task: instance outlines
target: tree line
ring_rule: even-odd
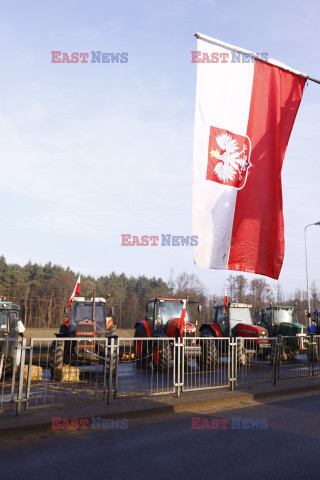
[[[145,305],[148,299],[154,297],[165,297],[185,298],[187,294],[190,300],[199,302],[202,306],[202,313],[198,312],[196,304],[190,306],[192,319],[200,324],[212,319],[212,306],[216,303],[223,303],[223,295],[209,295],[207,290],[195,274],[189,274],[185,272],[177,274],[171,273],[168,281],[155,277],[149,278],[143,275],[137,277],[113,273],[97,278],[81,275],[81,296],[92,296],[93,292],[98,296],[105,297],[110,292],[112,304],[115,308],[115,322],[119,328],[133,328],[136,321],[145,318]],[[36,263],[29,262],[23,266],[7,263],[5,257],[0,256],[0,295],[21,306],[21,318],[27,328],[38,327],[58,328],[63,321],[64,309],[76,283],[78,273],[50,262],[42,266]],[[297,318],[301,323],[305,323],[305,317],[304,313],[307,307],[306,291],[297,290],[286,298],[279,283],[276,288],[272,288],[265,279],[256,278],[250,281],[242,275],[230,274],[225,283],[229,301],[250,303],[253,307],[252,311],[259,309],[271,302],[282,305],[293,305],[297,303],[296,310]],[[319,296],[316,284],[312,282],[310,293],[312,309],[319,309]]]

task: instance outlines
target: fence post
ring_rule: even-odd
[[[115,362],[115,366],[113,374],[113,378],[114,394],[114,399],[118,398],[117,397],[118,385],[118,372],[119,352],[119,338],[117,335],[115,338],[115,346],[114,353],[116,357]]]
[[[316,353],[318,359],[319,351],[318,353],[317,342],[313,339],[316,337],[312,336],[310,337],[309,338],[309,347],[309,353],[308,357],[309,363],[309,375],[315,376],[314,375],[314,359]],[[310,355],[311,357],[311,363],[310,360]],[[311,367],[311,372],[310,369],[310,365]]]
[[[10,402],[13,403],[14,399],[15,384],[16,376],[16,366],[17,368],[16,361],[17,355],[14,355],[14,359],[13,366],[12,375],[11,394],[11,398]],[[18,339],[16,339],[15,342],[15,350],[18,346]],[[7,351],[8,353],[9,346],[7,342]]]
[[[107,369],[108,351],[108,340],[107,338],[104,342],[104,351],[105,349],[104,357],[103,376],[103,400],[105,399],[107,382]]]
[[[180,345],[181,339],[179,336],[178,341],[178,349],[177,368],[177,388],[178,388],[177,392],[177,396],[180,397],[181,391],[181,354]]]
[[[231,358],[231,372],[229,372],[229,382],[231,391],[234,391],[234,388],[236,384],[237,376],[237,366],[236,362],[237,354],[237,342],[235,338],[231,337],[232,338],[228,340],[231,353],[232,354],[228,357]]]
[[[277,378],[279,379],[280,371],[281,356],[282,336],[278,336],[277,338],[276,336],[275,354],[273,360],[273,384],[275,387]],[[280,339],[280,344],[279,342]]]
[[[177,396],[180,397],[181,393],[181,388],[183,385],[182,369],[183,365],[182,365],[184,354],[184,339],[180,339],[180,337],[178,337],[174,342],[174,353],[173,374],[173,378],[174,386],[177,387]],[[183,357],[180,356],[182,355]]]
[[[17,416],[21,414],[22,404],[23,389],[24,371],[25,362],[26,346],[26,340],[24,337],[22,340],[22,344],[20,347],[18,341],[17,343],[16,352],[14,362],[16,368],[16,358],[18,354],[18,349],[21,349],[20,365],[19,380],[18,392],[17,397],[16,414]],[[15,367],[13,373],[15,376]]]
[[[32,361],[33,351],[34,341],[31,337],[30,344],[29,356],[28,369],[27,379],[26,394],[25,409],[28,409],[29,405],[30,392],[31,386],[31,381]]]
[[[117,362],[115,351],[115,338],[118,338],[113,336],[108,338],[108,345],[107,349],[109,349],[109,368],[108,385],[108,389],[107,404],[111,404],[111,396],[113,392],[113,397],[115,400],[116,396],[116,392],[114,388],[114,380],[116,372],[116,364],[114,370],[114,363],[118,363]],[[114,362],[114,357],[116,361],[116,362]]]

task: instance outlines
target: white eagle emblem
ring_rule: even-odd
[[[242,174],[246,171],[248,164],[248,158],[246,154],[247,147],[244,143],[242,150],[239,152],[238,141],[232,137],[229,133],[223,133],[216,136],[216,142],[221,149],[211,150],[210,155],[218,160],[219,160],[214,169],[214,171],[218,178],[223,182],[233,181],[238,173],[238,179],[242,181]]]

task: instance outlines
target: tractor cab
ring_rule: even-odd
[[[14,358],[15,357],[17,366],[20,364],[20,360],[21,350],[16,350],[16,345],[21,345],[23,334],[25,327],[19,318],[20,306],[4,299],[0,299],[0,339],[4,339],[8,341],[0,341],[0,378],[2,378],[2,373],[4,365],[6,365],[6,369],[7,371],[13,368]],[[5,364],[4,358],[6,358]]]
[[[180,318],[182,313],[183,309],[185,309],[185,320],[189,322],[189,314],[186,300],[160,299],[150,299],[147,303],[146,309],[147,311],[147,321],[154,324],[156,326],[165,326],[171,320],[175,318]]]
[[[290,306],[284,306],[270,305],[270,306],[263,308],[260,314],[258,313],[256,317],[256,322],[263,327],[268,329],[270,336],[281,334],[287,336],[293,336],[300,335],[304,333],[304,327],[299,323],[295,322],[294,313],[294,307]]]
[[[188,304],[188,299],[151,298],[147,303],[146,308],[147,313],[146,317],[146,321],[149,325],[150,330],[156,334],[160,334],[162,333],[166,334],[170,337],[176,337],[179,330],[179,337],[182,327],[185,335],[189,336],[190,335],[195,336],[196,328],[190,321],[190,314]]]
[[[17,337],[24,332],[25,329],[22,323],[19,319],[20,306],[13,303],[5,300],[0,300],[0,338],[13,338]]]
[[[275,325],[279,325],[284,322],[287,323],[293,323],[294,315],[294,308],[290,306],[271,306],[262,309],[262,322],[268,324]]]
[[[238,324],[248,325],[252,325],[252,321],[250,311],[252,305],[240,303],[230,303],[227,308],[223,305],[218,305],[214,306],[213,311],[213,323],[217,324],[222,332],[222,336],[226,337],[237,336],[237,328]]]
[[[112,317],[114,313],[113,309],[109,307],[108,302],[105,298],[101,297],[90,298],[84,297],[74,297],[70,312],[68,308],[65,312],[70,314],[64,321],[66,328],[64,328],[65,333],[72,336],[77,335],[82,335],[91,334],[91,336],[106,334],[107,330],[113,323]]]
[[[171,367],[171,363],[174,355],[175,341],[182,338],[186,339],[185,347],[183,351],[185,365],[187,365],[192,358],[201,355],[201,348],[196,343],[196,326],[191,323],[189,304],[197,304],[199,314],[201,311],[201,305],[197,301],[191,302],[188,297],[184,299],[162,298],[153,298],[149,299],[146,305],[146,315],[145,320],[138,321],[135,325],[135,338],[140,340],[136,340],[135,344],[136,364],[141,367],[146,368],[150,361],[150,351],[152,356],[152,362],[154,367],[162,371],[168,371]],[[155,339],[147,342],[146,338]],[[169,339],[165,343],[165,338]]]

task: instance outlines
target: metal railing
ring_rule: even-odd
[[[0,412],[11,410],[19,415],[23,409],[36,408],[46,406],[104,400],[109,404],[118,397],[126,397],[146,395],[175,394],[179,395],[184,392],[228,387],[233,390],[238,385],[266,382],[276,382],[283,379],[316,375],[320,375],[320,336],[310,335],[299,337],[275,337],[267,339],[247,338],[227,338],[205,337],[175,339],[166,337],[124,338],[113,337],[103,338],[75,337],[30,339],[0,339]]]
[[[275,338],[269,338],[265,340],[261,340],[256,338],[236,338],[236,356],[237,360],[236,364],[237,368],[236,375],[236,381],[237,385],[244,384],[252,384],[264,382],[270,382],[273,380],[274,370],[274,358],[277,339]]]
[[[294,337],[282,336],[277,337],[277,341],[274,364],[275,364],[274,383],[278,380],[284,379],[304,377],[312,375],[320,375],[320,336],[312,335],[305,336],[303,335]]]
[[[196,339],[188,338],[183,338],[182,365],[182,391],[202,390],[223,387],[228,387],[230,380],[230,376],[232,369],[230,346],[230,338],[225,338],[202,337]]]
[[[177,385],[174,366],[176,364],[177,352],[174,339],[170,339],[167,337],[159,338],[140,337],[142,338],[118,338],[118,356],[117,387],[117,395],[122,396],[154,395],[168,393],[174,393]]]

